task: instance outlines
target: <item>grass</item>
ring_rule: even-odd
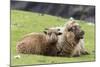
[[[20,59],[16,59],[13,57],[17,55],[16,50],[16,45],[18,41],[22,36],[32,32],[42,32],[44,29],[45,28],[59,26],[63,26],[67,20],[67,19],[55,17],[56,16],[47,15],[41,16],[37,13],[24,11],[16,10],[11,10],[11,66],[20,65],[30,65],[34,64],[32,65],[37,64],[48,64],[61,63],[76,62],[90,61],[94,61],[95,59],[95,26],[93,25],[87,25],[89,24],[85,21],[75,20],[83,27],[81,28],[85,30],[85,46],[88,51],[91,54],[89,55],[83,55],[79,57],[74,57],[70,58],[66,57],[55,57],[47,56],[37,55],[27,54],[23,54],[19,55],[22,57]]]

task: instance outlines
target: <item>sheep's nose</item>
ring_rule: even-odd
[[[84,35],[85,34],[83,30],[79,33],[82,35]]]

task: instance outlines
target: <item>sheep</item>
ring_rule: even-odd
[[[19,41],[18,42],[16,48],[17,53],[29,54],[33,54],[46,55],[54,56],[58,53],[57,52],[56,44],[58,40],[58,35],[62,34],[58,32],[60,30],[58,29],[47,29],[43,32],[45,33],[36,33],[34,32],[26,35]]]
[[[80,56],[82,54],[87,55],[85,54],[90,54],[85,50],[84,45],[84,31],[80,29],[80,28],[79,24],[74,21],[76,20],[69,20],[71,21],[67,21],[69,22],[64,26],[62,30],[63,32],[61,33],[63,33],[60,37],[59,35],[58,45],[57,46],[59,50],[60,48],[61,54],[61,55],[70,56]],[[56,29],[58,29],[57,27]]]
[[[83,37],[84,33],[84,32],[80,30],[78,24],[73,21],[69,21],[67,25],[65,27],[63,33],[59,38],[57,45],[58,49],[61,51],[60,54],[66,56],[74,56],[77,51],[79,56],[80,54],[80,50],[79,52],[80,48],[78,45],[76,45],[80,42],[78,41]],[[76,50],[77,46],[79,49]]]
[[[81,36],[81,38],[78,40],[78,42],[75,44],[76,46],[75,46],[71,48],[72,50],[68,52],[71,52],[70,54],[67,54],[71,56],[80,56],[82,54],[82,55],[87,55],[87,54],[90,54],[85,50],[85,47],[84,47],[84,31],[81,32],[77,32],[77,31],[81,31],[81,29],[78,23],[76,23],[76,21],[74,19],[71,18],[64,26],[64,27],[53,27],[49,29],[60,29],[60,31],[59,32],[63,33],[63,35],[58,36],[60,38],[58,39],[57,48],[58,48],[58,53],[60,53],[61,54],[62,52],[61,51],[64,50],[65,47],[69,48],[69,46],[67,45],[67,42],[66,45],[63,45],[63,39],[65,42],[67,37],[63,37],[68,34],[69,35],[69,34],[72,35],[73,33],[70,33],[70,31],[68,32],[68,28],[73,28],[76,27],[76,30],[73,30],[78,33],[81,33],[78,35],[78,37]],[[70,36],[67,40],[72,38],[74,35],[72,37]],[[64,33],[66,33],[65,35]],[[66,51],[68,51],[67,49]],[[82,35],[79,35],[82,34]],[[64,55],[64,52],[63,55]],[[64,48],[62,49],[62,48]],[[74,33],[75,34],[75,33]],[[76,36],[76,35],[75,35]],[[77,39],[76,39],[77,40]],[[73,40],[72,41],[73,41]],[[70,42],[71,43],[71,42]],[[72,48],[73,48],[73,49]]]

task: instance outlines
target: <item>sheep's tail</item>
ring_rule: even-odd
[[[19,41],[16,46],[16,53],[19,54]]]
[[[22,45],[23,47],[22,42],[18,42],[16,46],[16,53],[19,54],[20,54],[20,53],[22,49]]]

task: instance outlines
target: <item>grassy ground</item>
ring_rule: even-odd
[[[21,37],[26,34],[33,32],[42,32],[44,28],[59,26],[64,25],[67,20],[67,19],[60,18],[48,15],[41,16],[37,13],[28,12],[15,10],[11,10],[11,64],[12,66],[17,65],[26,65],[37,64],[41,64],[62,63],[74,62],[89,61],[94,61],[95,59],[95,33],[94,34],[95,30],[95,26],[93,25],[88,25],[88,23],[84,21],[81,21],[77,20],[77,21],[82,27],[85,31],[85,46],[88,51],[89,51],[90,55],[86,55],[79,57],[74,57],[70,58],[66,57],[53,57],[49,56],[33,55],[25,54],[21,54],[21,58],[20,59],[16,59],[13,57],[17,55],[16,50],[16,44],[18,40],[20,40]]]

